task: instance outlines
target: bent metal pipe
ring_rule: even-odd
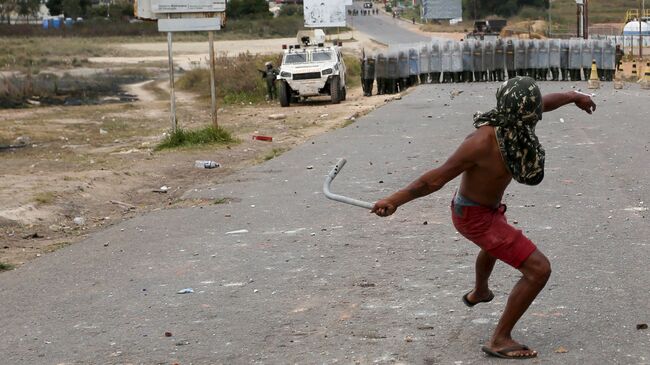
[[[341,158],[329,173],[326,178],[323,186],[323,190],[326,197],[332,200],[356,206],[368,209],[372,209],[374,207],[374,203],[367,202],[351,198],[336,194],[333,194],[330,190],[330,186],[335,177],[340,173],[347,161],[345,158]]]

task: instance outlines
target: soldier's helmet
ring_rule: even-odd
[[[272,68],[273,66],[271,62],[266,62],[265,65],[266,68]]]

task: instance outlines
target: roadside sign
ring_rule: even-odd
[[[226,0],[151,0],[151,11],[158,14],[163,13],[167,14],[172,13],[199,13],[220,12],[224,12],[226,9]]]
[[[217,16],[212,18],[183,18],[161,19],[158,20],[158,30],[161,32],[178,32],[201,31],[213,31],[221,29],[221,19]]]
[[[349,2],[349,0],[330,0],[326,2],[321,0],[304,0],[303,4],[304,8],[304,18],[306,27],[341,27],[346,26],[346,11],[345,7]]]

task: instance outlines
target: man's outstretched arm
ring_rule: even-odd
[[[449,158],[444,164],[437,168],[430,170],[418,178],[406,187],[381,200],[377,201],[371,212],[383,217],[388,216],[394,213],[398,207],[414,199],[428,195],[440,189],[447,183],[459,175],[466,170],[474,166],[479,158],[485,154],[490,142],[489,137],[494,138],[493,135],[476,131],[467,138]]]
[[[542,99],[543,108],[543,112],[551,111],[570,103],[575,103],[575,105],[589,114],[596,110],[596,105],[589,95],[575,91],[567,91],[569,92],[553,93],[544,95]]]

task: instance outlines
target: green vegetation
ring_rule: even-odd
[[[361,65],[360,60],[356,57],[349,55],[344,55],[344,60],[346,67],[347,71],[346,78],[346,83],[348,87],[360,86],[361,82],[360,83],[361,71]]]
[[[254,17],[269,17],[272,15],[269,11],[268,0],[231,0],[227,2],[227,8],[226,13],[229,18],[237,19],[247,17],[247,18]]]
[[[274,55],[266,56],[246,54],[241,54],[236,57],[229,57],[219,56],[216,62],[216,71],[217,97],[223,104],[257,103],[265,100],[266,86],[259,70],[264,69],[264,62],[271,61],[277,68],[280,63],[280,55]],[[206,69],[196,69],[185,73],[179,78],[177,85],[179,89],[196,93],[201,97],[207,100],[210,96],[210,72]]]
[[[623,23],[625,19],[626,11],[630,9],[636,9],[638,6],[638,0],[610,0],[606,2],[589,1],[589,20],[590,24],[605,23]],[[575,0],[553,0],[551,6],[551,17],[554,33],[575,32],[576,24],[576,7]]]
[[[0,271],[8,271],[13,269],[13,265],[0,262]]]
[[[205,145],[217,145],[234,143],[237,141],[232,137],[231,133],[221,128],[216,128],[213,126],[209,126],[201,129],[191,130],[177,129],[177,131],[170,134],[156,147],[156,150],[172,149],[177,148],[198,146]]]

